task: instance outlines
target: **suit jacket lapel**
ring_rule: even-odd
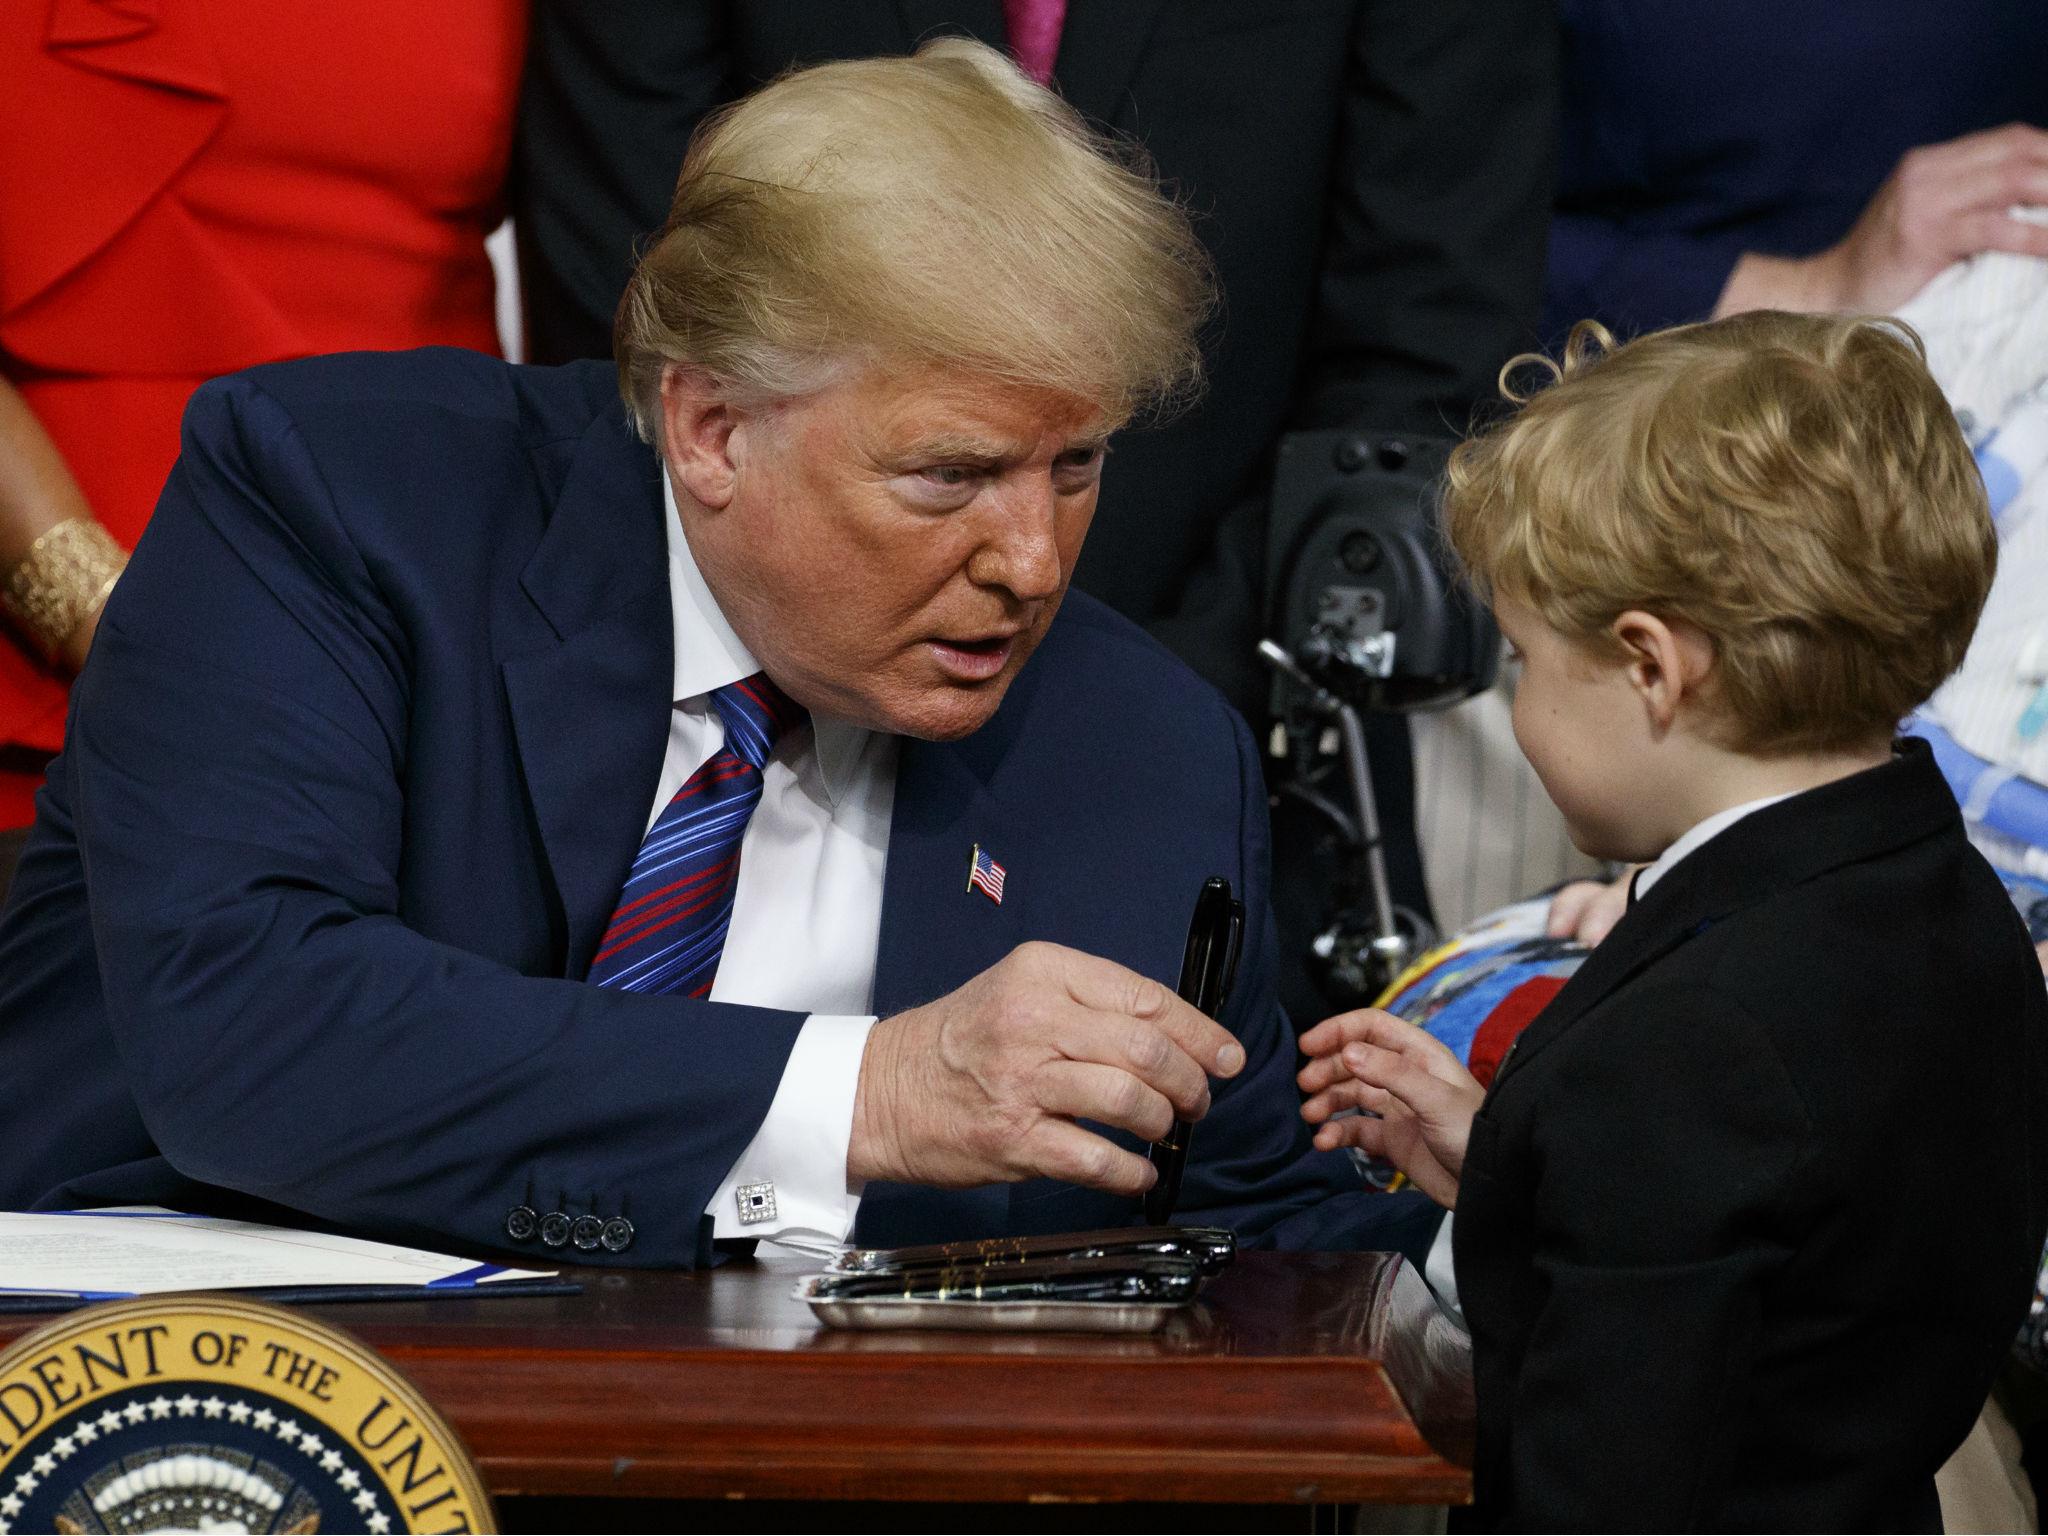
[[[937,743],[904,739],[899,756],[873,996],[874,1011],[883,1017],[933,1001],[1000,960],[1021,941],[1023,927],[1016,903],[998,904],[967,884],[974,846],[1001,850],[1008,811],[990,790],[991,767],[1008,735],[1000,716],[965,742]],[[942,1231],[964,1237],[1001,1231],[1008,1208],[1010,1186],[996,1185],[953,1191],[875,1182],[863,1194],[857,1229],[861,1243],[886,1246]]]
[[[1013,908],[997,904],[967,883],[975,845],[1000,848],[1001,811],[959,744],[903,740],[899,759],[875,978],[874,1007],[883,1016],[932,1001],[1001,959],[1018,941]]]
[[[1958,826],[1961,815],[1925,743],[1910,737],[1896,744],[1890,762],[1802,793],[1747,816],[1680,861],[1635,905],[1519,1038],[1496,1074],[1494,1089],[1645,968],[1693,936],[1744,907],[1845,864],[1870,858]]]
[[[1595,1006],[1647,967],[1690,937],[1707,923],[1686,880],[1684,861],[1654,887],[1649,897],[1633,906],[1606,939],[1596,946],[1559,992],[1518,1037],[1495,1074],[1494,1089]]]
[[[502,669],[524,780],[565,918],[565,975],[583,977],[641,841],[665,752],[673,675],[672,632],[658,460],[630,432],[616,406],[589,428],[570,463],[544,536],[522,575],[522,586],[553,632],[535,648],[505,660]]]

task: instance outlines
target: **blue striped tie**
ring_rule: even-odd
[[[715,690],[710,698],[725,727],[725,743],[677,792],[646,835],[588,973],[590,983],[633,991],[706,997],[712,988],[731,919],[742,841],[748,820],[761,797],[764,765],[778,736],[805,718],[804,712],[762,673]]]

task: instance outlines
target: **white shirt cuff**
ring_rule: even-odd
[[[801,1027],[771,1105],[758,1131],[715,1194],[709,1207],[715,1239],[770,1239],[839,1246],[850,1240],[863,1186],[848,1178],[847,1164],[852,1122],[865,1046],[876,1017],[812,1015]]]
[[[1424,1265],[1424,1278],[1445,1311],[1462,1327],[1464,1322],[1455,1276],[1452,1233],[1455,1216],[1454,1212],[1446,1211]]]

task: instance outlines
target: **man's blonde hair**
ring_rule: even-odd
[[[1629,608],[1693,623],[1714,641],[1717,741],[1760,756],[1840,748],[1892,729],[1961,663],[1994,575],[1997,543],[1982,483],[1956,419],[1927,369],[1920,337],[1898,321],[1758,312],[1648,335],[1620,346],[1593,321],[1575,327],[1561,365],[1525,356],[1503,370],[1502,388],[1522,409],[1460,447],[1451,458],[1444,512],[1447,537],[1482,593],[1499,592],[1530,605],[1554,629],[1581,642],[1615,647],[1609,626]],[[1532,361],[1548,368],[1555,382],[1530,398],[1511,392],[1510,374]]]
[[[661,374],[670,362],[698,367],[744,397],[772,400],[805,394],[866,363],[941,365],[1078,397],[1102,408],[1113,427],[1143,408],[1190,398],[1202,376],[1195,331],[1214,300],[1213,269],[1181,210],[1161,193],[1139,151],[1092,133],[1074,110],[991,48],[962,39],[939,39],[912,56],[832,63],[792,72],[707,120],[692,140],[665,226],[632,275],[614,326],[622,392],[642,437],[656,442]]]

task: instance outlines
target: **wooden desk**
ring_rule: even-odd
[[[783,1256],[734,1264],[705,1275],[585,1269],[582,1296],[357,1304],[314,1309],[396,1361],[461,1432],[496,1496],[1009,1501],[1154,1501],[1289,1504],[1463,1502],[1469,1477],[1424,1439],[1418,1417],[1455,1456],[1469,1430],[1469,1380],[1427,1323],[1435,1310],[1415,1274],[1392,1254],[1247,1255],[1212,1285],[1191,1324],[1149,1337],[846,1332],[821,1328],[790,1290],[811,1263]],[[0,1339],[22,1332],[31,1319],[7,1318]]]

